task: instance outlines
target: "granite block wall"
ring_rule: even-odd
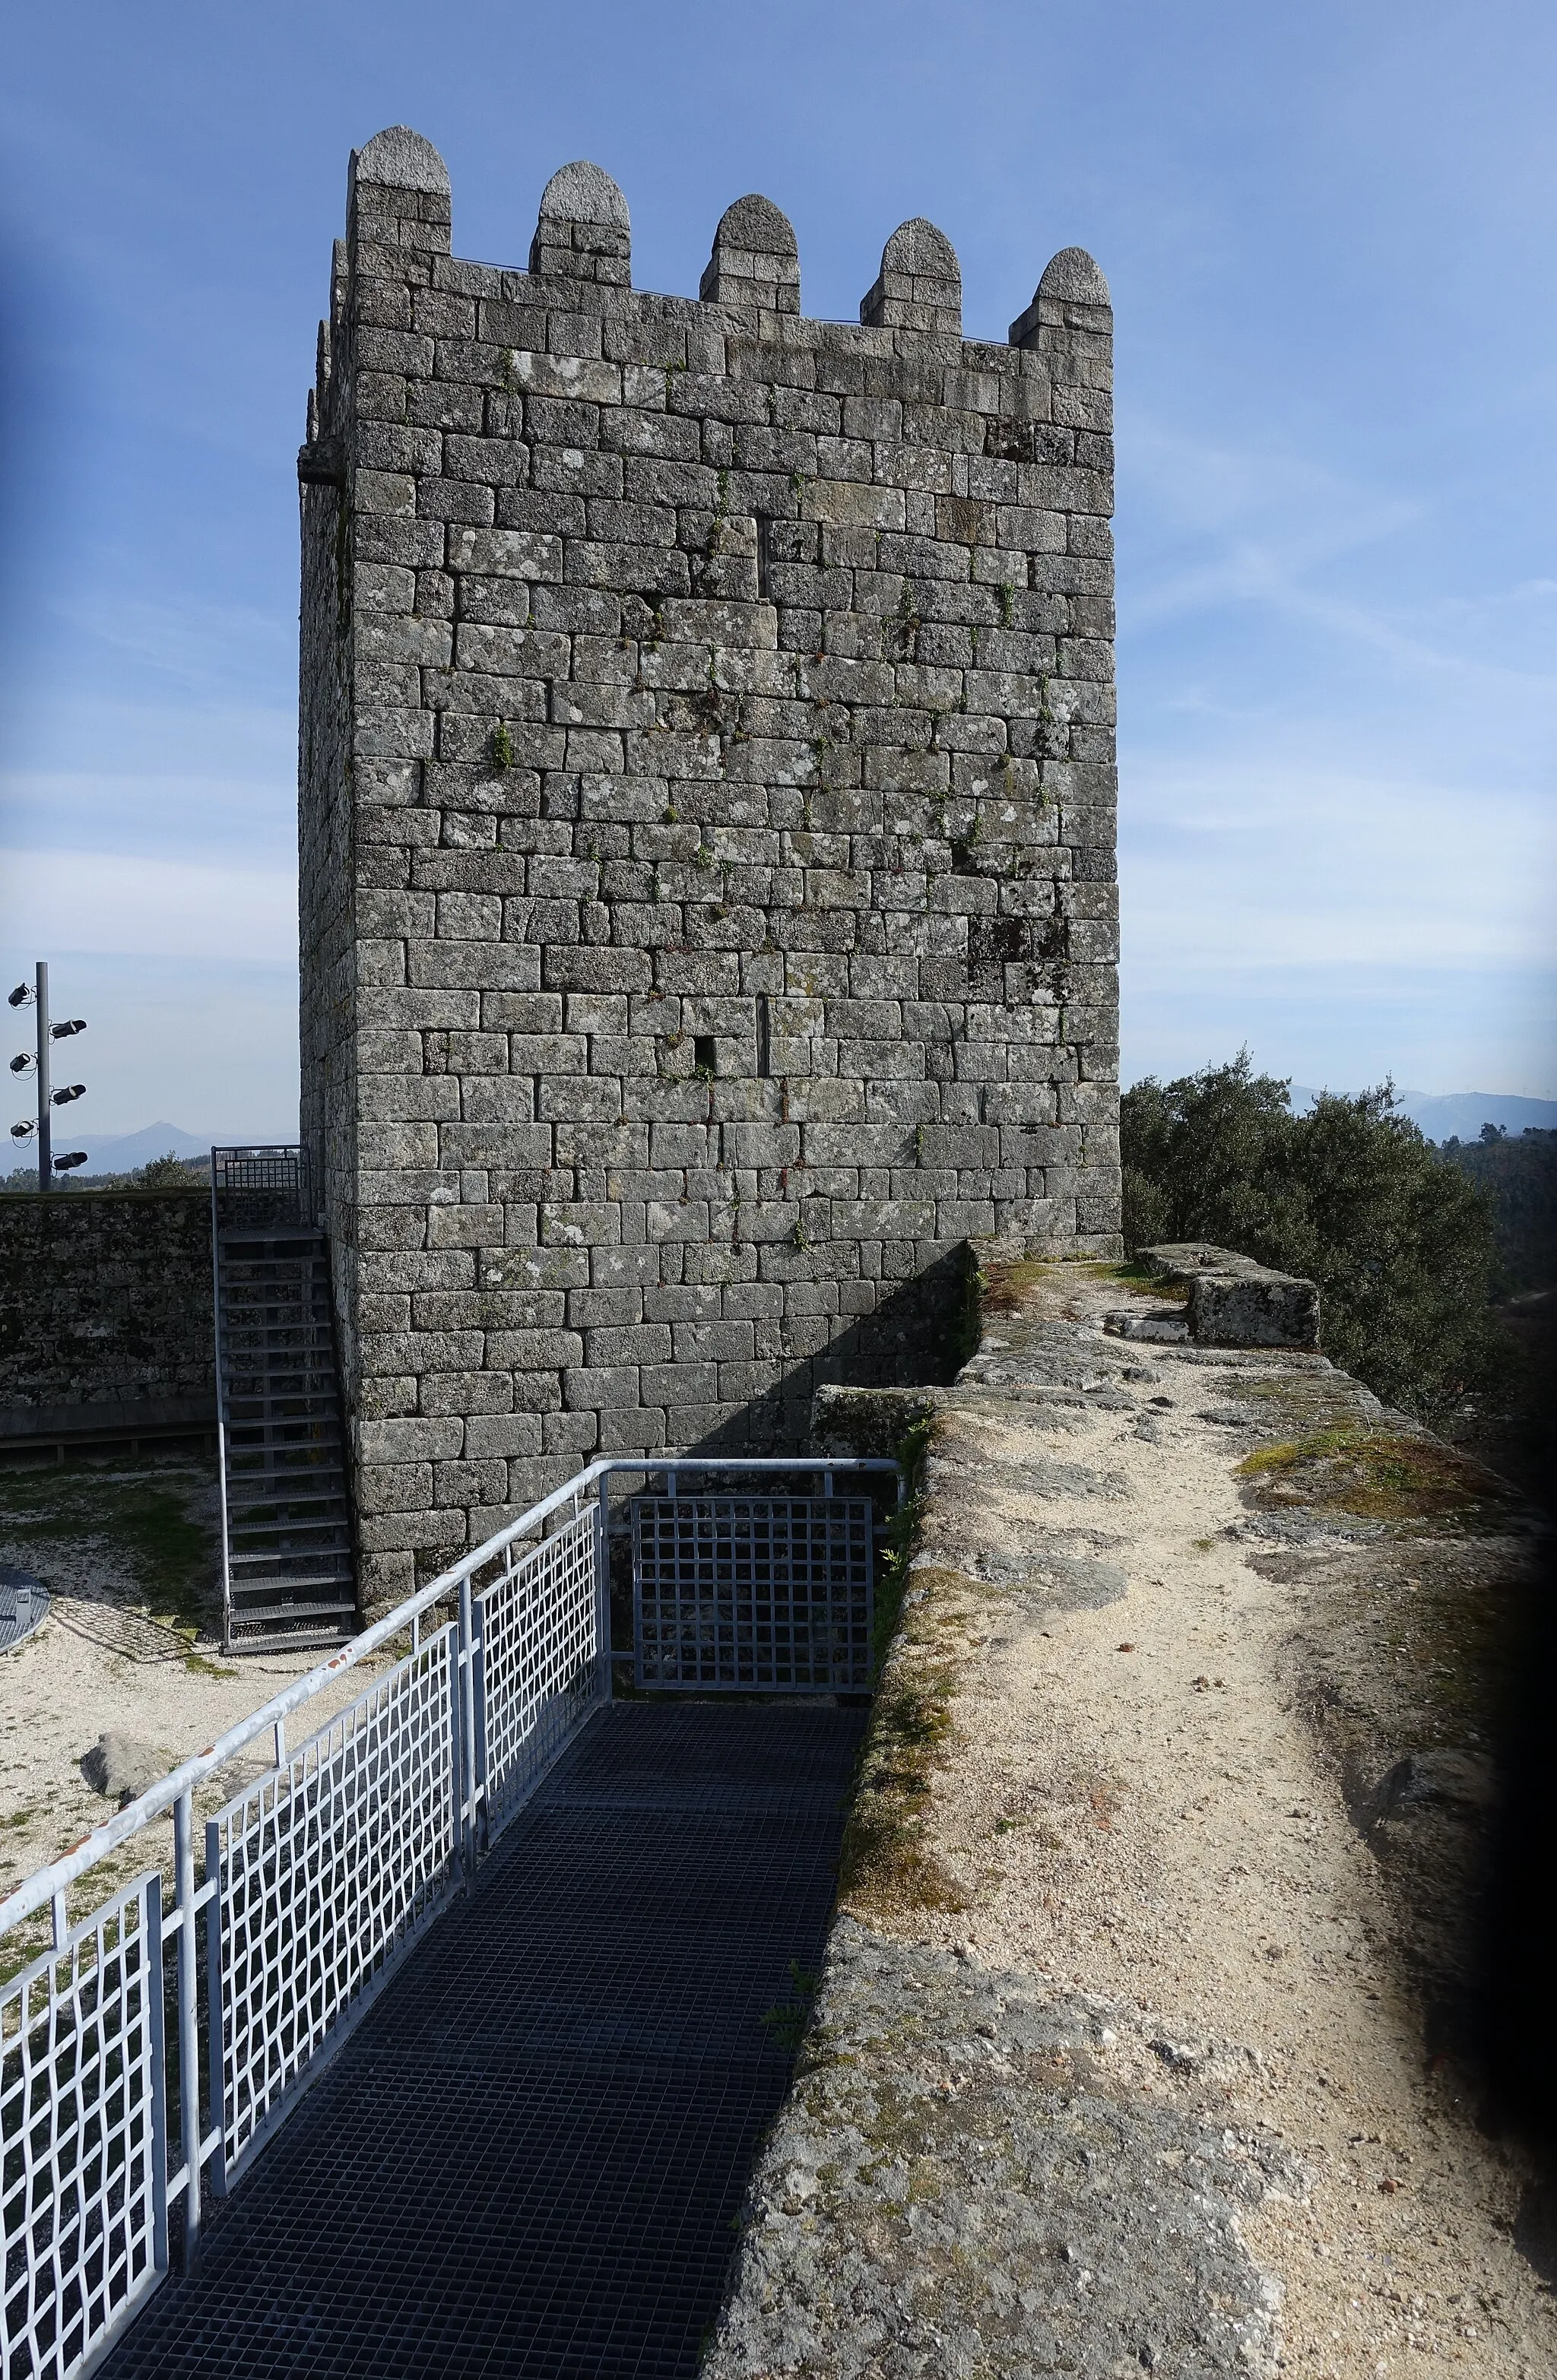
[[[1118,1234],[1110,309],[1103,276],[1082,250],[1062,250],[1004,345],[964,339],[957,257],[930,223],[895,231],[855,324],[805,318],[794,232],[766,198],[741,198],[720,222],[698,300],[634,291],[625,199],[595,165],[565,166],[545,189],[527,272],[456,259],[447,173],[427,142],[397,127],[355,153],[302,455],[303,574],[301,814],[304,1123],[331,1234],[369,1602],[400,1592],[599,1451],[799,1444],[816,1383],[949,1378],[966,1241],[1113,1255]]]
[[[78,1190],[0,1196],[0,1410],[10,1415],[82,1405],[140,1406],[151,1401],[209,1399],[214,1415],[214,1354],[210,1197],[200,1190],[93,1193]]]

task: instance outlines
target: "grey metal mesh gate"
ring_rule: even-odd
[[[632,1503],[636,1681],[639,1688],[749,1692],[865,1692],[870,1685],[875,1512],[869,1498],[693,1494],[637,1497]]]

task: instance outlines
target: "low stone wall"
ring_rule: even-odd
[[[151,1402],[193,1409],[214,1400],[214,1378],[210,1205],[201,1191],[63,1192],[0,1196],[0,1432],[14,1437],[68,1408],[118,1406],[138,1410]]]

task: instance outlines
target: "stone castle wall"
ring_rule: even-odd
[[[304,453],[302,855],[304,1122],[332,1235],[369,1600],[398,1591],[599,1451],[799,1444],[817,1381],[949,1378],[960,1246],[973,1234],[1099,1254],[1118,1248],[1110,306],[1101,273],[1078,249],[1056,257],[1006,346],[963,339],[957,259],[926,222],[894,233],[857,326],[804,318],[794,233],[774,206],[751,196],[725,213],[698,301],[632,291],[627,207],[600,169],[578,164],[553,177],[525,273],[455,260],[447,174],[429,144],[400,128],[357,152]]]
[[[210,1197],[203,1185],[191,1191],[68,1191],[0,1196],[0,1413],[19,1417],[46,1408],[53,1415],[74,1405],[127,1409],[170,1400],[208,1400],[214,1420],[214,1357]]]

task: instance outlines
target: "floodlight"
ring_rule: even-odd
[[[86,1087],[85,1084],[77,1084],[60,1088],[52,1094],[52,1104],[55,1106],[64,1106],[85,1095]]]
[[[56,1157],[54,1160],[54,1171],[61,1172],[85,1164],[88,1160],[88,1153],[84,1151],[74,1151]]]
[[[56,1040],[75,1035],[86,1029],[86,1019],[75,1019],[54,1024],[51,1027],[51,1038]]]
[[[36,1062],[31,1053],[22,1052],[14,1057],[9,1065],[9,1070],[15,1075],[24,1074],[32,1070]]]
[[[34,1135],[36,1128],[33,1120],[25,1120],[11,1126],[11,1135],[13,1139],[23,1140],[30,1138]]]
[[[7,1004],[16,1007],[25,1004],[33,998],[32,989],[28,985],[23,983],[17,986],[7,997]]]

